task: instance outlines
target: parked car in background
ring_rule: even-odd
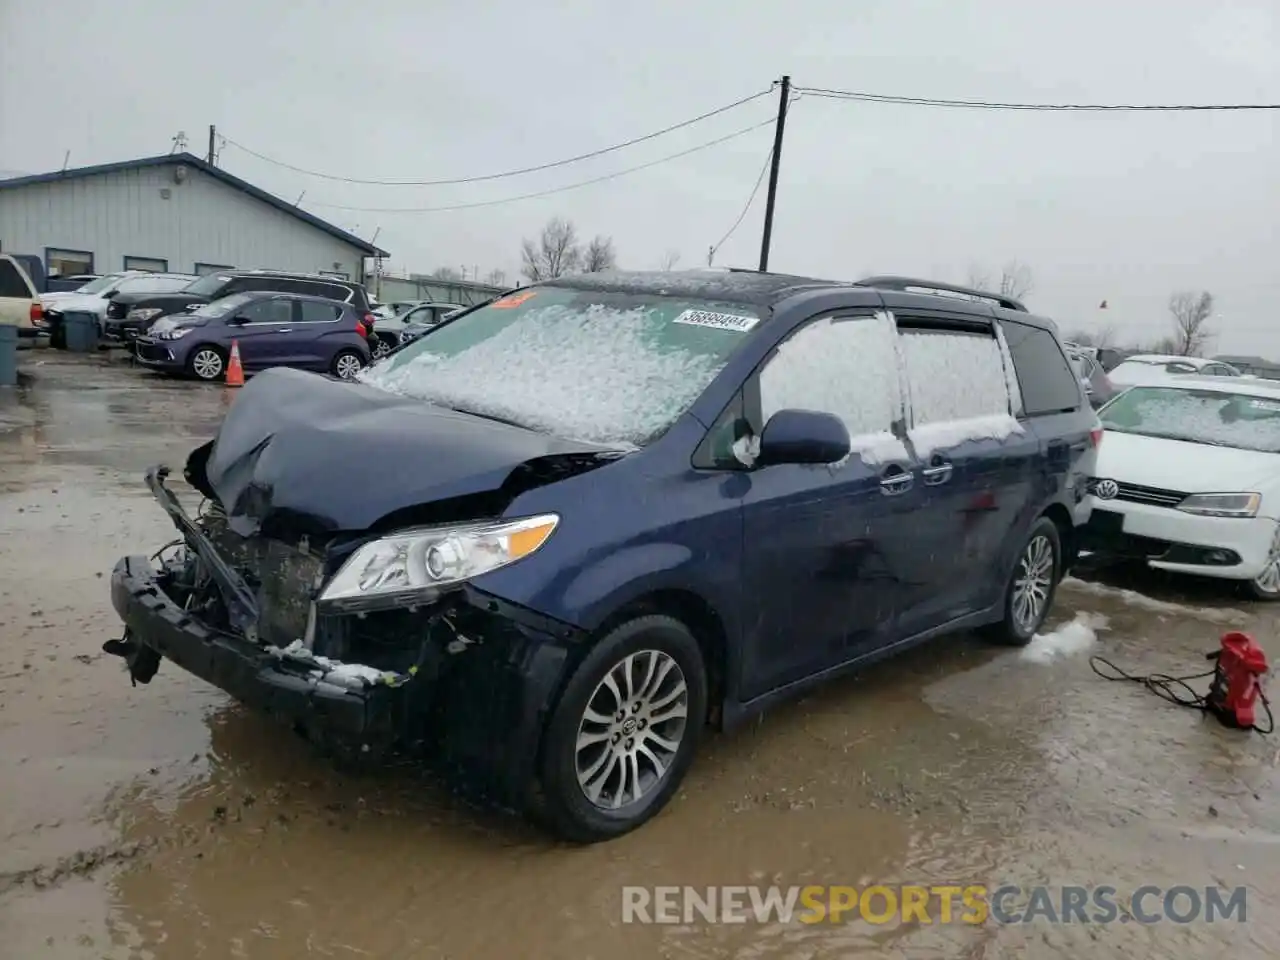
[[[414,324],[435,325],[446,315],[464,309],[462,304],[428,301],[420,301],[411,305],[405,310],[389,318],[381,317],[375,321],[374,328],[380,342],[379,356],[383,355],[396,347],[403,339],[402,334],[407,325]]]
[[[252,379],[231,407],[215,440],[192,452],[184,475],[214,506],[198,520],[188,517],[156,468],[147,483],[186,541],[186,550],[156,568],[150,544],[117,563],[110,589],[127,634],[107,648],[126,657],[134,680],[151,681],[163,657],[331,743],[373,753],[432,745],[484,774],[516,803],[535,802],[543,820],[568,839],[597,842],[632,830],[658,812],[678,789],[706,724],[732,725],[829,677],[941,633],[983,626],[996,641],[1025,645],[1042,625],[1075,549],[1075,523],[1101,434],[1050,323],[999,297],[994,303],[903,290],[936,284],[880,277],[850,285],[760,272],[569,275],[517,291],[455,317],[345,384],[274,369]]]
[[[1098,457],[1096,477],[1090,481],[1092,512],[1082,536],[1086,547],[1102,558],[1138,559],[1160,569],[1238,581],[1257,599],[1280,601],[1280,384],[1257,378],[1183,375],[1159,384],[1136,385],[1099,411],[1106,437]]]
[[[433,329],[440,323],[462,312],[465,308],[460,308],[447,313],[428,315],[406,323],[400,333],[400,344],[411,342],[427,332]]]
[[[117,296],[154,296],[179,291],[198,278],[193,274],[131,271],[93,281],[74,293],[48,294],[44,300],[51,345],[57,348],[66,348],[66,333],[63,327],[63,315],[70,312],[93,313],[98,319],[100,333],[107,335],[106,318],[111,305]]]
[[[108,297],[114,292],[117,284],[125,278],[144,275],[143,271],[121,271],[107,274],[87,280],[74,289],[48,292],[41,295],[41,302],[46,307],[51,307],[62,301],[79,296],[89,296]]]
[[[232,270],[219,272],[200,277],[182,290],[163,294],[116,296],[109,310],[104,332],[109,339],[127,343],[149,329],[150,325],[163,316],[184,312],[236,293],[251,291],[275,292],[327,298],[350,304],[369,326],[373,325],[366,288],[361,283],[322,275],[263,270]]]
[[[1107,373],[1111,383],[1123,389],[1134,385],[1166,382],[1169,378],[1190,374],[1198,374],[1212,376],[1240,376],[1240,372],[1228,364],[1203,358],[1175,355],[1139,354],[1130,356]]]
[[[36,337],[43,328],[43,311],[36,288],[26,271],[17,259],[7,254],[0,254],[0,323],[17,327],[19,337]]]
[[[1116,395],[1119,391],[1109,378],[1098,359],[1096,352],[1078,352],[1067,347],[1067,356],[1079,378],[1092,407],[1096,409],[1102,406]]]
[[[373,304],[371,311],[377,319],[390,319],[411,309],[415,306],[426,301],[416,300],[403,301],[379,302]]]
[[[147,334],[134,339],[137,360],[151,368],[177,373],[185,373],[202,380],[216,380],[225,376],[232,340],[237,342],[244,371],[251,372],[274,366],[288,366],[333,374],[348,380],[371,361],[363,318],[354,305],[324,298],[252,291],[233,295],[155,322]]]

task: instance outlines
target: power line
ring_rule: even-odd
[[[774,150],[771,145],[762,165],[757,179],[743,208],[733,224],[720,240],[709,248],[708,265],[722,246],[729,239],[744,220],[752,205],[766,174],[770,167]]]
[[[721,144],[767,126],[772,126],[775,121],[770,119],[695,146],[645,163],[586,180],[575,182],[551,189],[491,200],[432,207],[395,207],[371,208],[315,202],[313,206],[349,211],[376,213],[428,213],[480,208],[499,205],[548,196],[611,180],[663,164]]]
[[[769,94],[772,89],[759,92],[691,118],[642,136],[617,144],[560,160],[523,168],[482,175],[458,178],[427,180],[385,180],[353,178],[329,174],[303,168],[272,158],[245,146],[230,138],[223,136],[222,142],[264,161],[301,174],[338,182],[366,185],[397,186],[439,186],[465,184],[506,178],[548,170],[605,155],[676,131],[737,108]]]
[[[1168,112],[1280,110],[1280,103],[1174,104],[1109,104],[1087,103],[1028,103],[917,97],[809,87],[796,87],[797,91],[807,95],[822,98],[904,105],[980,109],[1061,112]]]

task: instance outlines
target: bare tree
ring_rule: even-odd
[[[616,255],[612,238],[601,235],[597,235],[588,245],[581,258],[581,265],[583,272],[592,273],[614,269],[616,265]]]
[[[663,255],[659,263],[659,271],[668,272],[674,270],[681,258],[679,251],[672,249],[668,249]]]
[[[970,267],[967,285],[973,288],[996,293],[1002,296],[1022,300],[1034,289],[1032,270],[1028,266],[1016,260],[1011,260],[1003,268],[998,282],[994,282],[991,273],[980,267]]]
[[[531,281],[537,281],[555,278],[574,271],[579,265],[582,254],[573,222],[560,218],[552,218],[544,227],[537,241],[526,238],[522,241],[522,274]]]
[[[450,282],[463,279],[462,273],[457,268],[445,266],[438,268],[431,273],[433,279]]]
[[[1197,356],[1206,348],[1212,336],[1207,324],[1213,310],[1213,295],[1207,291],[1197,292],[1184,291],[1172,295],[1169,302],[1169,310],[1174,329],[1172,353],[1183,356]]]
[[[506,271],[499,268],[495,268],[487,273],[483,281],[489,285],[502,287],[506,285]]]

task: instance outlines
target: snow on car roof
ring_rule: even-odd
[[[1218,376],[1186,374],[1154,383],[1137,385],[1134,389],[1140,389],[1145,387],[1159,389],[1214,390],[1219,392],[1269,398],[1280,398],[1280,381],[1230,376]]]

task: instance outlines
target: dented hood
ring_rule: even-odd
[[[346,382],[285,368],[272,368],[252,378],[240,392],[212,445],[196,451],[188,463],[188,480],[224,505],[232,529],[245,537],[256,534],[266,525],[285,523],[310,530],[362,532],[394,512],[442,500],[499,490],[515,468],[538,458],[605,453],[605,448],[559,438],[390,394],[360,383]]]

